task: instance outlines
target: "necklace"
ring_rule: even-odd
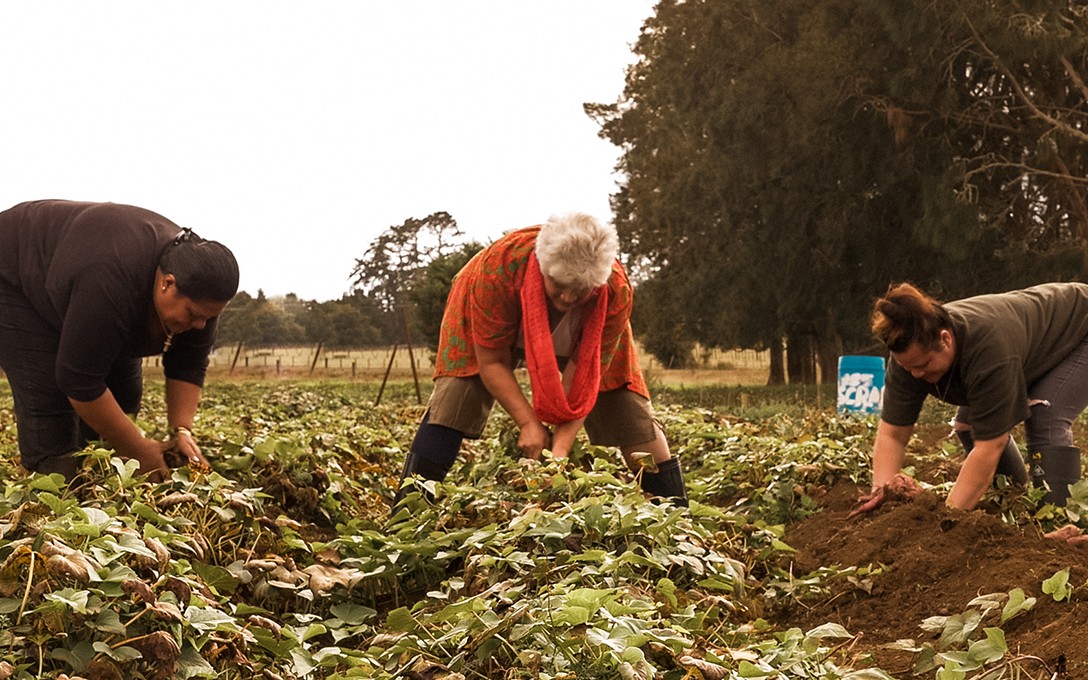
[[[165,339],[162,351],[164,354],[170,349],[174,337],[174,333],[168,330],[160,317],[159,316],[160,324],[162,327],[165,334]]]
[[[943,378],[945,379],[944,389],[942,391],[939,385],[940,381],[935,385],[936,395],[941,402],[949,403],[946,398],[952,384],[958,356],[953,358],[953,360],[948,370]]]

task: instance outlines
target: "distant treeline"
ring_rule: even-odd
[[[241,291],[228,306],[221,317],[218,338],[219,345],[242,343],[248,346],[323,344],[327,348],[394,345],[405,340],[405,324],[401,315],[387,309],[363,292],[352,292],[337,300],[321,302],[303,300],[292,294],[283,297],[267,298],[261,290],[255,297]],[[418,324],[412,324],[413,342],[425,345],[433,343],[418,330]]]

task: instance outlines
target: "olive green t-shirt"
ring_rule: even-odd
[[[970,407],[975,439],[991,439],[1006,433],[1029,416],[1029,388],[1063,360],[1088,337],[1088,283],[1050,283],[1016,291],[967,298],[942,305],[950,314],[956,345],[956,356],[950,370],[936,384],[914,378],[893,360],[888,361],[881,419],[892,425],[907,426],[915,424],[926,396],[933,395],[947,403]]]

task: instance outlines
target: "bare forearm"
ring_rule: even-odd
[[[908,426],[897,426],[881,421],[879,424],[873,454],[873,473],[872,486],[875,490],[889,483],[902,469],[905,457],[906,446],[912,436],[914,427]]]
[[[555,432],[553,437],[552,450],[553,454],[557,457],[567,457],[573,448],[574,442],[584,422],[584,418],[578,420],[560,424],[555,427]]]
[[[142,451],[146,440],[137,428],[120,407],[110,391],[106,390],[100,397],[91,401],[70,400],[74,409],[81,419],[105,440],[112,445],[119,455],[126,457],[138,457]]]
[[[520,428],[537,420],[532,408],[522,392],[512,369],[513,362],[510,348],[497,349],[484,347],[477,345],[475,349],[480,371],[480,377],[488,391],[511,416]]]
[[[1007,435],[996,439],[977,441],[964,462],[946,502],[950,507],[968,510],[973,509],[981,499],[994,477],[999,459],[1007,441]]]
[[[181,427],[192,430],[197,409],[203,390],[197,385],[184,381],[168,379],[165,386],[165,392],[168,422],[171,429]]]

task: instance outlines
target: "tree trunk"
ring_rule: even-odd
[[[768,348],[770,364],[768,380],[767,385],[782,385],[786,383],[784,356],[784,350],[782,338],[776,335],[771,341]]]
[[[841,337],[833,331],[827,330],[817,338],[817,363],[819,368],[821,384],[838,383],[838,358],[842,354],[843,346]]]
[[[813,334],[807,331],[792,331],[787,333],[786,365],[790,384],[816,384],[815,344]]]

